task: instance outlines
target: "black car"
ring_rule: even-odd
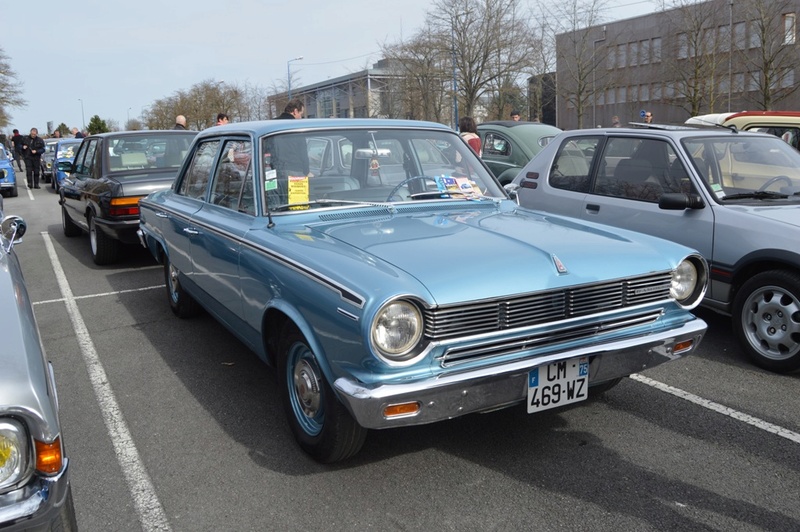
[[[139,200],[150,193],[170,187],[184,158],[190,144],[197,132],[174,130],[151,130],[104,133],[84,138],[73,162],[58,163],[57,168],[68,173],[59,190],[59,202],[62,208],[62,222],[64,234],[69,237],[78,236],[83,232],[89,233],[94,262],[100,266],[117,262],[121,250],[120,244],[138,244]]]

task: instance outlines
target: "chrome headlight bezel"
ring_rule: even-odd
[[[369,336],[372,349],[385,363],[394,366],[401,366],[413,364],[418,356],[424,351],[424,316],[419,306],[409,299],[398,298],[386,302],[376,312],[370,325]]]
[[[12,418],[1,418],[0,423],[0,494],[9,488],[14,487],[27,478],[30,471],[31,455],[32,457],[30,439],[24,424]]]
[[[672,272],[672,277],[670,291],[670,295],[682,309],[693,309],[699,305],[703,298],[706,292],[708,283],[708,270],[706,261],[701,255],[691,255],[684,258]]]

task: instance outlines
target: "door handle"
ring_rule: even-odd
[[[600,207],[598,204],[587,204],[586,207],[586,211],[591,214],[595,214],[599,213]]]
[[[201,232],[193,228],[186,227],[188,228],[183,228],[183,232],[189,235],[199,235],[202,233]]]
[[[163,211],[159,211],[155,213],[155,216],[161,218],[167,218],[169,217],[168,213],[167,213]]]

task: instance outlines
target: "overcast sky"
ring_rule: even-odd
[[[137,118],[150,103],[207,79],[271,88],[278,80],[286,80],[288,60],[302,55],[304,59],[292,62],[293,84],[303,86],[365,69],[381,58],[379,52],[381,43],[395,43],[420,29],[432,0],[83,0],[74,3],[61,0],[18,1],[4,0],[0,9],[0,44],[22,84],[27,107],[10,109],[12,127],[24,132],[34,127],[45,133],[48,121],[80,127],[94,115],[117,121],[121,128],[129,118]],[[608,20],[633,17],[653,11],[655,3],[647,0],[609,0]]]

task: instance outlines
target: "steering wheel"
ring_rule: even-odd
[[[792,179],[785,175],[780,175],[774,177],[770,179],[761,186],[756,192],[760,192],[764,191],[768,188],[773,184],[779,181],[785,181],[788,186],[792,187],[793,185]]]
[[[389,203],[398,190],[410,182],[417,180],[429,180],[436,184],[436,180],[431,177],[423,175],[410,177],[404,180],[394,187],[385,201]]]

